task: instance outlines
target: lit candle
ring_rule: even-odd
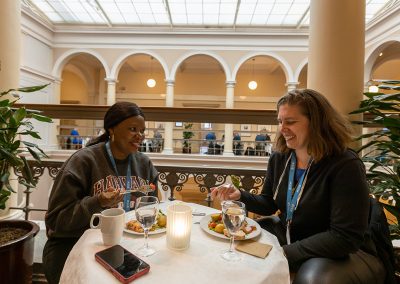
[[[178,250],[183,250],[188,248],[190,243],[190,239],[192,222],[192,211],[191,207],[182,203],[170,205],[167,209],[167,244],[168,248]]]

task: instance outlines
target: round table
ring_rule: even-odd
[[[229,247],[229,240],[213,236],[204,231],[199,224],[201,216],[193,216],[193,221],[190,246],[186,251],[176,251],[168,249],[166,245],[166,233],[154,234],[149,237],[149,244],[156,248],[157,252],[151,256],[141,258],[151,266],[149,273],[135,280],[135,283],[205,283],[209,284],[214,283],[272,283],[276,284],[285,283],[290,283],[288,263],[275,236],[264,230],[256,240],[263,243],[271,244],[273,248],[265,259],[242,253],[242,261],[231,264],[220,257],[220,252]],[[117,279],[97,262],[94,257],[95,253],[106,248],[103,244],[100,230],[94,229],[89,229],[82,236],[73,248],[65,264],[61,277],[60,283],[93,283],[97,284],[104,283],[119,283]],[[135,250],[143,244],[143,236],[124,233],[120,245],[135,254]],[[215,209],[192,203],[185,203],[193,208],[194,212],[209,214],[220,212]],[[171,202],[160,203],[160,209],[166,212],[166,208]]]

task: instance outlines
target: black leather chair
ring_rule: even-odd
[[[353,281],[349,283],[374,284],[380,283],[389,284],[396,284],[395,273],[395,264],[393,247],[390,238],[387,220],[381,205],[372,197],[370,197],[369,227],[366,238],[371,238],[375,244],[377,255],[382,263],[377,262],[374,257],[361,250],[351,255],[342,262],[326,258],[313,258],[306,261],[298,267],[297,273],[292,275],[294,284],[335,283],[348,283],[349,274]],[[272,215],[271,216],[263,217],[256,220],[261,227],[274,234],[282,246],[286,243],[285,227],[278,216]],[[362,263],[366,261],[367,258],[370,269],[375,269],[372,274],[371,271],[362,272],[362,268],[358,269],[358,272],[352,271],[344,276],[346,278],[341,280],[341,266],[346,265],[346,261],[356,261]],[[327,277],[323,280],[317,275],[323,274]],[[369,274],[373,279],[367,279]],[[360,259],[360,255],[366,257]],[[331,271],[333,273],[324,273]]]

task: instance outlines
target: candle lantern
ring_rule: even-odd
[[[178,250],[183,250],[188,248],[190,243],[190,239],[192,223],[192,208],[189,206],[181,203],[170,205],[167,209],[167,247],[171,249]]]

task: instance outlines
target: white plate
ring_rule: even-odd
[[[214,236],[225,239],[230,239],[227,237],[223,234],[218,233],[208,228],[208,223],[210,222],[212,213],[203,217],[200,221],[200,227],[206,232]],[[261,232],[261,228],[259,224],[255,221],[252,219],[246,217],[246,220],[249,226],[255,226],[256,228],[257,229],[253,231],[245,236],[245,240],[250,239],[257,237]]]
[[[126,223],[127,223],[132,220],[136,220],[134,211],[129,211],[131,212],[126,213],[126,219],[124,230],[124,232],[131,234],[138,235],[144,235],[144,233],[135,232],[135,231],[127,229],[126,227]],[[166,227],[164,228],[157,229],[153,231],[149,231],[149,235],[159,234],[162,233],[166,232]]]

